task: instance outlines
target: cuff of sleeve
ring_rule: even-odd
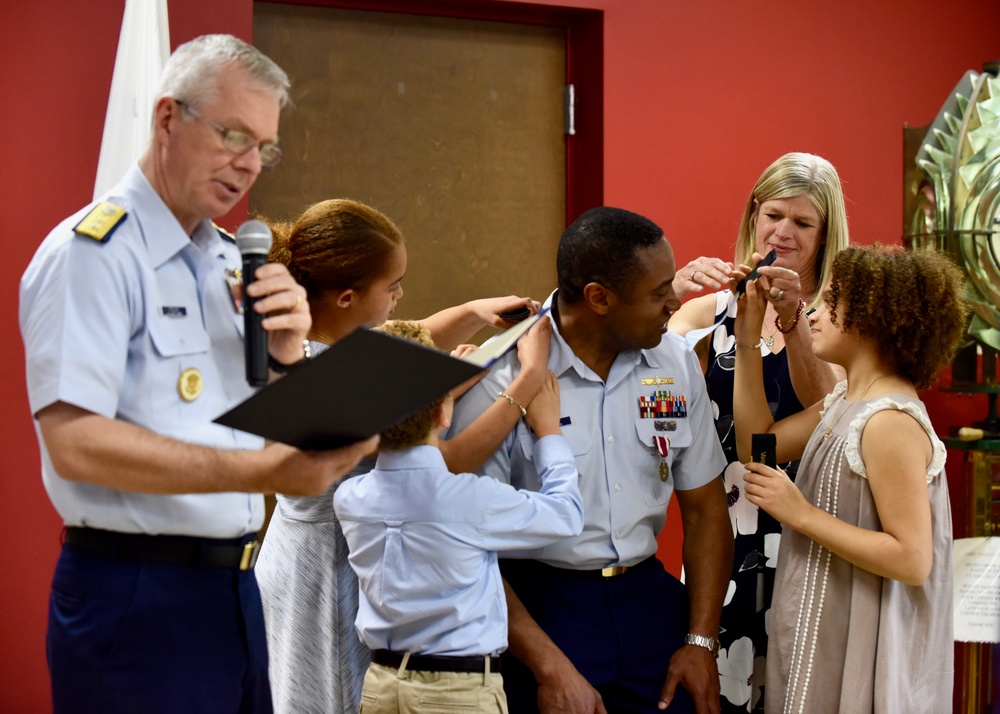
[[[553,434],[541,438],[536,441],[533,450],[536,464],[559,460],[572,462],[574,458],[572,451],[565,437],[558,434]]]

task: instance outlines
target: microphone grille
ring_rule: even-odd
[[[272,232],[266,224],[258,220],[249,220],[240,225],[235,236],[235,242],[241,254],[269,254],[272,242]]]

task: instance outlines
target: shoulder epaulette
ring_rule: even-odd
[[[91,238],[101,243],[107,243],[115,229],[125,220],[128,212],[122,207],[107,200],[96,205],[73,229],[77,234]]]
[[[235,245],[235,236],[231,233],[225,229],[219,226],[213,222],[212,225],[220,235],[222,239]]]

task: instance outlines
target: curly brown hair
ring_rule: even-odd
[[[863,338],[874,341],[880,357],[898,373],[913,382],[917,388],[924,389],[932,384],[939,370],[951,361],[964,335],[969,308],[963,297],[965,283],[962,272],[946,254],[933,251],[908,251],[896,246],[877,245],[847,248],[835,257],[831,281],[823,296],[834,325],[840,308],[844,331],[854,331]]]
[[[389,218],[374,208],[350,199],[331,199],[311,205],[295,222],[267,221],[274,235],[269,261],[285,264],[297,282],[305,288],[309,299],[313,300],[327,293],[350,289],[362,290],[386,273],[396,252],[404,242],[401,232]]]
[[[382,432],[380,436],[379,449],[397,451],[424,444],[434,427],[441,406],[449,396],[445,396]],[[428,329],[418,321],[398,320],[386,321],[376,330],[432,348],[436,348]]]

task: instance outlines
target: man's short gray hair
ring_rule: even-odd
[[[220,70],[229,65],[236,65],[248,73],[255,83],[265,90],[273,93],[282,108],[287,104],[290,84],[287,74],[275,62],[251,45],[231,35],[213,34],[198,37],[178,47],[169,58],[161,76],[157,100],[165,96],[182,100],[196,106],[212,102],[218,92],[217,75]]]

